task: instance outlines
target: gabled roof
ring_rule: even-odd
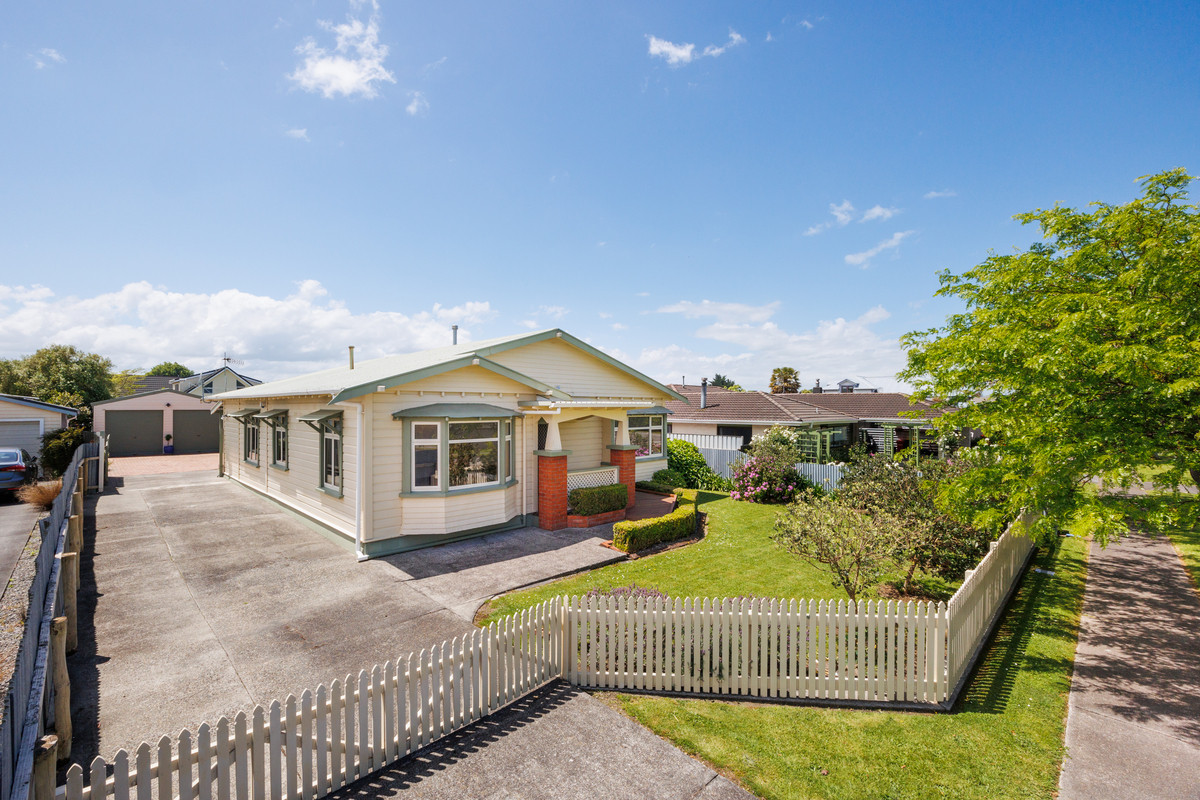
[[[91,404],[93,408],[100,406],[143,397],[161,394],[168,394],[175,398],[188,398],[188,401],[203,401],[203,398],[174,390],[169,388],[160,388],[112,398],[105,400],[96,402]]]
[[[707,402],[702,409],[700,386],[671,384],[671,388],[686,398],[686,402],[672,401],[665,404],[673,415],[672,422],[696,421],[725,424],[789,425],[854,422],[854,418],[812,406],[806,406],[780,401],[781,396],[759,391],[738,392],[710,386],[707,390]]]
[[[48,403],[33,397],[0,393],[0,401],[12,403],[18,405],[66,414],[72,417],[77,416],[78,411],[74,408]]]
[[[140,376],[133,376],[133,391],[123,396],[130,396],[136,394],[141,394],[162,389],[168,389],[175,379],[169,376],[157,376],[144,375]]]
[[[238,379],[247,384],[252,386],[262,384],[261,380],[242,375],[231,368],[227,365],[223,365],[217,368],[181,378],[170,379],[170,384],[176,386],[183,384],[189,384],[192,386],[203,384],[223,371],[227,371],[231,373]]]
[[[354,369],[344,366],[270,382],[213,396],[217,399],[254,399],[268,397],[329,395],[336,402],[374,392],[380,386],[391,388],[467,366],[478,366],[504,376],[541,394],[563,400],[573,399],[570,394],[546,383],[490,360],[488,356],[541,341],[558,339],[673,397],[681,397],[669,388],[560,329],[542,331],[454,345],[358,362]]]

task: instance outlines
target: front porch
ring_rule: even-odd
[[[538,527],[551,531],[569,527],[611,523],[625,518],[625,511],[635,505],[636,463],[639,447],[630,441],[629,406],[599,407],[589,405],[582,408],[559,407],[550,410],[538,420],[538,448],[533,452],[537,457]],[[627,496],[626,508],[587,518],[572,517],[568,496],[575,489],[615,485],[624,485]]]

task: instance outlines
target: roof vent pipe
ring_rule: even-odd
[[[354,346],[348,346],[349,354],[349,369],[354,370]]]
[[[812,390],[812,393],[817,394],[823,394],[823,388],[821,387],[819,379],[817,379],[815,385]]]
[[[457,345],[458,341],[458,324],[451,325],[452,339],[452,345]]]
[[[706,377],[701,379],[701,391],[700,400],[701,398],[700,408],[703,409],[707,407],[707,393],[708,379]]]

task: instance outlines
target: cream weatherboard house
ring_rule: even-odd
[[[684,399],[678,393],[561,330],[556,329],[371,360],[264,384],[216,395],[222,409],[222,474],[287,506],[355,542],[360,559],[530,524],[553,531],[567,526],[567,491],[579,487],[625,483],[632,505],[635,482],[666,466],[664,402]]]

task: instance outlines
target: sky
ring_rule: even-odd
[[[724,374],[748,388],[766,388],[773,367],[793,366],[805,387],[855,376],[884,389],[901,388],[902,334],[939,326],[960,307],[935,295],[940,271],[962,272],[990,255],[1030,246],[1040,235],[1012,215],[1039,208],[1125,202],[1139,194],[1137,178],[1175,167],[1200,168],[1200,3],[1059,3],[527,2],[184,2],[7,3],[0,16],[0,358],[19,357],[54,342],[108,355],[118,369],[145,369],[165,360],[211,369],[228,353],[249,376],[270,380],[345,362],[349,344],[360,359],[448,344],[454,323],[463,342],[558,326],[666,383]]]

